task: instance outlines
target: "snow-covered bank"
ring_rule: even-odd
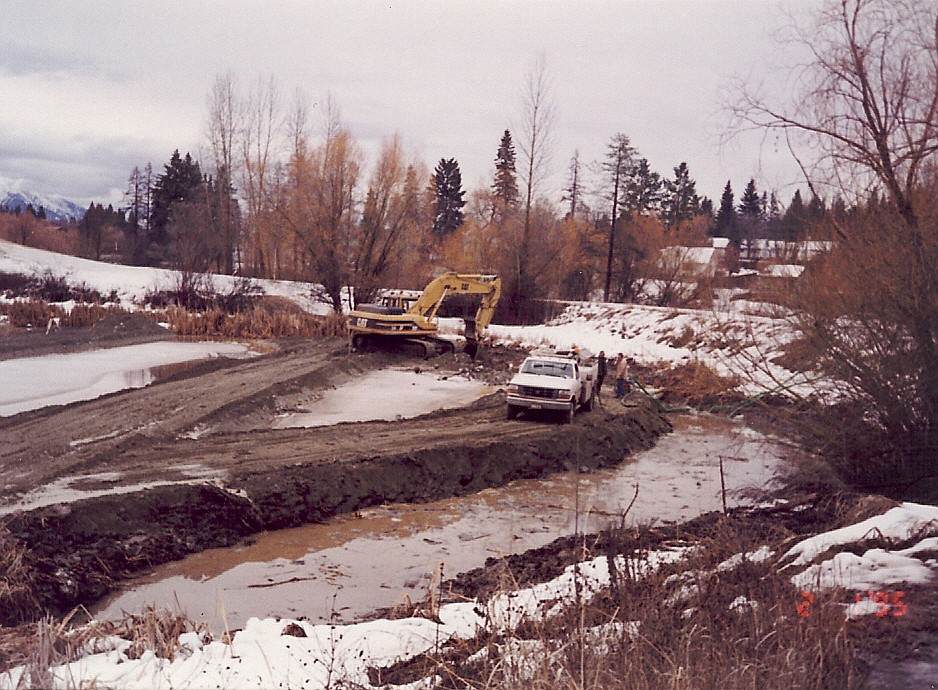
[[[811,374],[795,374],[771,361],[792,338],[794,334],[785,319],[730,311],[682,309],[611,303],[572,303],[558,317],[543,325],[527,326],[490,325],[488,331],[496,339],[529,347],[549,346],[566,349],[575,345],[594,354],[604,351],[607,357],[614,358],[619,352],[641,364],[702,362],[723,376],[739,378],[742,391],[748,394],[757,394],[783,385],[808,395],[816,389]]]
[[[205,641],[196,633],[185,633],[179,637],[180,651],[173,660],[158,657],[150,650],[133,659],[131,642],[114,636],[97,643],[94,652],[79,660],[51,669],[54,686],[63,688],[88,685],[129,689],[178,688],[296,688],[373,687],[368,672],[370,668],[383,667],[437,649],[451,639],[472,639],[482,631],[510,632],[525,621],[548,619],[577,596],[586,602],[610,582],[606,557],[569,567],[556,579],[496,597],[487,602],[464,602],[441,605],[436,613],[439,622],[416,617],[393,620],[384,619],[344,626],[311,624],[287,619],[250,619],[244,629],[233,633],[230,645],[222,641]],[[683,548],[650,553],[647,563],[647,572],[684,556]],[[26,669],[21,667],[0,675],[0,689],[19,687]],[[433,687],[421,682],[408,687]]]
[[[0,272],[42,277],[48,273],[65,279],[71,285],[83,284],[106,296],[115,292],[122,307],[131,309],[140,304],[148,293],[163,290],[173,290],[179,283],[179,273],[174,270],[112,264],[18,245],[4,240],[0,240]],[[293,281],[258,279],[253,281],[268,295],[284,297],[291,300],[310,313],[321,314],[331,313],[331,308],[311,297],[312,284]],[[230,291],[237,283],[239,277],[226,275],[211,275],[210,279],[216,291],[223,292]]]
[[[782,560],[794,559],[785,567],[792,570],[803,569],[791,577],[792,584],[808,593],[838,588],[861,594],[846,612],[850,618],[883,611],[879,601],[866,593],[877,590],[896,589],[904,585],[922,585],[930,583],[938,574],[938,506],[905,503],[882,514],[843,528],[820,534],[800,542],[789,549]],[[865,547],[876,543],[876,548]]]
[[[120,390],[145,386],[153,382],[152,368],[217,356],[245,356],[249,351],[248,346],[237,343],[212,342],[157,342],[76,353],[26,357],[0,361],[0,418],[52,405],[62,405],[83,400],[89,400]]]
[[[346,684],[360,688],[393,687],[382,683],[374,685],[368,671],[428,653],[436,653],[450,640],[471,639],[483,631],[509,635],[525,622],[549,620],[570,603],[585,604],[610,584],[609,563],[605,555],[567,568],[561,575],[545,583],[497,595],[488,600],[440,605],[436,621],[420,618],[373,621],[349,625],[318,625],[286,619],[249,619],[244,629],[233,633],[230,644],[187,632],[179,637],[180,649],[172,659],[158,657],[151,651],[135,653],[131,641],[113,636],[100,641],[81,659],[50,669],[54,688],[93,685],[118,688],[256,688],[279,687],[326,688]],[[801,540],[773,563],[773,550],[762,546],[726,559],[712,570],[721,575],[748,563],[770,568],[803,566],[834,548],[857,550],[870,537],[899,540],[906,544],[898,556],[915,559],[933,578],[938,570],[934,554],[938,532],[938,507],[905,503],[869,520]],[[651,551],[640,560],[628,562],[617,555],[617,572],[630,572],[632,578],[645,578],[666,564],[679,566],[697,547],[689,544]],[[798,620],[794,602],[758,602],[741,594],[728,605],[740,617],[782,605],[784,618]],[[682,606],[691,589],[685,582],[707,574],[688,570],[666,578],[674,594],[658,606]],[[891,572],[872,570],[865,575],[864,586],[883,588],[900,584]],[[883,604],[876,602],[841,606],[846,617],[881,612]],[[24,681],[25,666],[0,675],[0,688],[14,688]],[[433,677],[398,687],[431,688],[437,684]],[[823,587],[852,587],[850,580],[815,582]],[[642,629],[640,620],[618,628],[621,634]],[[810,608],[797,608],[802,618],[811,616]],[[727,578],[721,586],[724,590],[738,580]],[[693,608],[685,611],[685,616],[694,616]],[[513,648],[509,638],[504,649]],[[584,631],[588,636],[600,629]]]

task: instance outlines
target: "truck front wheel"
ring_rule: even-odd
[[[506,420],[514,420],[517,416],[519,412],[518,407],[508,403],[506,411]]]
[[[568,410],[564,412],[564,417],[563,421],[567,424],[572,424],[575,416],[576,408],[576,401],[575,399],[571,401],[570,406]]]

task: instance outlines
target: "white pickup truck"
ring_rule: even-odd
[[[578,408],[592,409],[595,401],[595,386],[597,366],[585,364],[579,355],[568,351],[559,351],[541,355],[537,354],[529,356],[521,365],[518,373],[509,381],[506,416],[509,420],[514,418],[523,410],[549,410],[561,412],[566,423],[572,422]]]

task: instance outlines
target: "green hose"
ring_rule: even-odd
[[[691,408],[687,406],[675,407],[671,407],[666,404],[647,390],[636,377],[630,376],[629,380],[635,384],[655,405],[660,412],[671,413],[686,412],[690,412]]]
[[[727,416],[732,417],[748,407],[756,403],[766,396],[790,389],[795,378],[805,372],[796,372],[785,382],[769,390],[760,393],[737,403],[729,404],[717,404],[703,411],[709,413],[716,413],[723,410],[729,410]],[[694,411],[690,406],[671,407],[649,392],[636,377],[630,375],[629,380],[635,384],[655,405],[658,411],[666,413],[680,413]]]

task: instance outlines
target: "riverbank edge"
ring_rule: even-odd
[[[633,453],[652,447],[659,436],[672,430],[666,417],[644,401],[631,408],[612,404],[579,418],[574,425],[559,425],[537,440],[501,441],[470,447],[435,447],[339,463],[320,458],[295,466],[230,478],[221,486],[206,484],[173,484],[125,494],[104,496],[12,514],[0,520],[12,547],[21,550],[27,581],[16,599],[0,607],[0,625],[11,626],[49,616],[63,616],[76,607],[93,603],[119,586],[120,582],[156,566],[210,548],[231,546],[257,532],[291,527],[382,504],[432,501],[504,485],[512,480],[535,478],[575,468],[590,470],[617,465]]]

